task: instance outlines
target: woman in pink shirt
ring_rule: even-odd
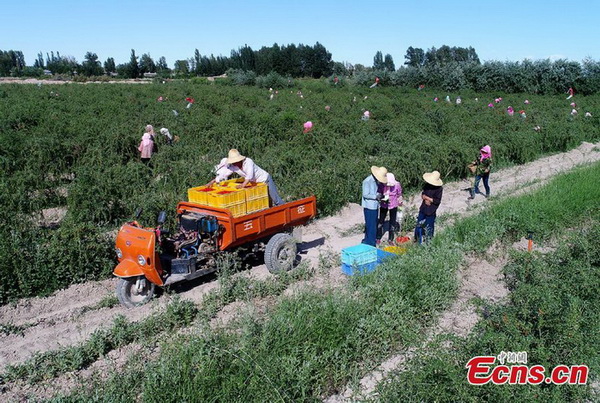
[[[152,137],[150,133],[147,132],[143,134],[142,139],[138,148],[141,154],[141,160],[144,164],[148,164],[151,158],[153,152],[154,144]]]
[[[387,184],[382,184],[378,190],[379,193],[383,194],[383,198],[380,202],[377,238],[377,243],[379,243],[383,234],[383,225],[389,211],[390,218],[389,223],[389,243],[394,241],[395,232],[400,230],[400,225],[397,221],[398,209],[403,204],[401,184],[395,179],[394,173],[387,173]],[[400,223],[402,220],[402,212],[400,215]]]

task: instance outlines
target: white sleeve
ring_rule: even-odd
[[[228,168],[227,159],[225,158],[221,160],[221,162],[215,167],[216,171],[216,175],[215,182],[220,182],[227,179],[233,172]]]
[[[242,169],[244,178],[250,181],[254,180],[255,174],[255,165],[252,159],[248,158],[247,157],[244,161]]]

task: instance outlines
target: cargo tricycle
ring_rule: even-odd
[[[177,206],[177,229],[173,235],[161,228],[167,215],[163,212],[159,213],[158,226],[154,228],[144,228],[136,221],[126,223],[119,230],[116,241],[116,254],[119,262],[112,273],[119,278],[116,290],[119,301],[128,308],[144,304],[153,297],[156,286],[163,287],[179,282],[191,280],[216,271],[218,254],[241,249],[264,253],[264,262],[269,271],[273,273],[290,270],[296,261],[297,251],[296,241],[290,233],[293,228],[305,224],[316,216],[316,198],[312,196],[241,216],[234,217],[229,209],[204,205],[194,202],[179,202]]]

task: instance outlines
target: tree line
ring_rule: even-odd
[[[42,75],[45,69],[53,74],[66,75],[76,74],[85,76],[116,75],[126,78],[134,78],[143,77],[145,73],[156,73],[162,76],[168,76],[174,74],[178,76],[210,76],[223,75],[228,69],[251,71],[259,75],[264,75],[274,72],[284,76],[317,78],[333,74],[348,75],[356,71],[363,71],[369,68],[359,64],[342,63],[332,61],[332,54],[319,42],[312,46],[301,44],[263,46],[257,51],[246,45],[230,52],[230,56],[203,55],[196,48],[192,58],[176,60],[172,70],[168,65],[164,55],[156,61],[147,53],[137,56],[135,50],[131,50],[130,61],[116,65],[114,58],[108,57],[102,65],[96,53],[87,52],[81,64],[73,56],[63,56],[58,52],[51,51],[44,56],[42,52],[38,53],[32,67],[26,67],[22,51],[0,51],[0,76],[31,76]],[[476,52],[473,48],[450,47],[445,45],[437,49],[433,47],[425,51],[419,48],[408,47],[405,57],[405,65],[413,67],[430,67],[436,65],[444,65],[451,62],[480,62]],[[383,55],[381,51],[377,51],[374,58],[373,70],[395,71],[396,67],[390,54]]]
[[[264,46],[256,51],[247,45],[231,52],[230,56],[202,55],[198,49],[195,50],[193,57],[175,61],[173,69],[170,69],[164,56],[155,61],[148,53],[143,53],[140,58],[132,48],[129,62],[116,65],[114,58],[110,57],[102,64],[95,53],[87,51],[81,64],[73,56],[62,56],[59,52],[46,53],[46,58],[40,51],[32,67],[25,67],[23,53],[19,51],[0,51],[0,76],[34,76],[44,74],[45,69],[53,74],[68,75],[99,76],[105,74],[129,78],[143,77],[145,73],[155,73],[162,76],[212,76],[224,74],[228,69],[240,69],[264,75],[273,71],[285,76],[318,78],[332,74],[333,65],[331,53],[321,44],[317,42],[314,46],[299,44]]]
[[[425,49],[409,47],[404,55],[404,65],[397,69],[391,55],[377,51],[373,59],[373,67],[368,67],[358,64],[334,62],[331,53],[318,41],[314,46],[298,44],[264,46],[256,51],[247,45],[231,51],[230,56],[203,55],[197,48],[192,57],[175,61],[171,69],[163,55],[156,61],[147,53],[138,56],[133,48],[128,62],[117,65],[111,56],[102,63],[94,52],[87,52],[81,64],[72,56],[63,56],[59,52],[39,53],[32,67],[26,66],[22,51],[0,51],[0,76],[41,76],[44,70],[61,75],[101,76],[105,74],[128,78],[142,77],[147,73],[154,73],[161,77],[217,76],[229,72],[235,84],[255,85],[282,82],[284,77],[330,77],[347,77],[349,82],[360,85],[372,82],[375,76],[380,77],[382,85],[416,87],[424,85],[449,91],[468,89],[479,91],[528,92],[543,94],[562,92],[569,86],[584,94],[600,92],[600,63],[587,59],[581,63],[567,60],[525,60],[521,62],[503,62],[493,61],[481,62],[474,48],[452,47],[446,45]]]

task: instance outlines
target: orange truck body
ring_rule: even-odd
[[[216,217],[222,229],[218,238],[218,251],[225,251],[239,246],[257,241],[296,226],[303,225],[316,216],[316,200],[315,195],[301,200],[294,201],[239,217],[233,217],[229,210],[222,208],[207,206],[192,202],[180,202],[177,207],[177,213],[194,212]],[[116,247],[121,250],[122,256],[113,273],[115,276],[124,278],[143,275],[151,282],[160,286],[164,284],[164,275],[159,256],[155,249],[156,239],[155,230],[141,228],[131,224],[126,224],[121,227],[117,236]],[[144,256],[144,265],[139,265],[138,256]]]

